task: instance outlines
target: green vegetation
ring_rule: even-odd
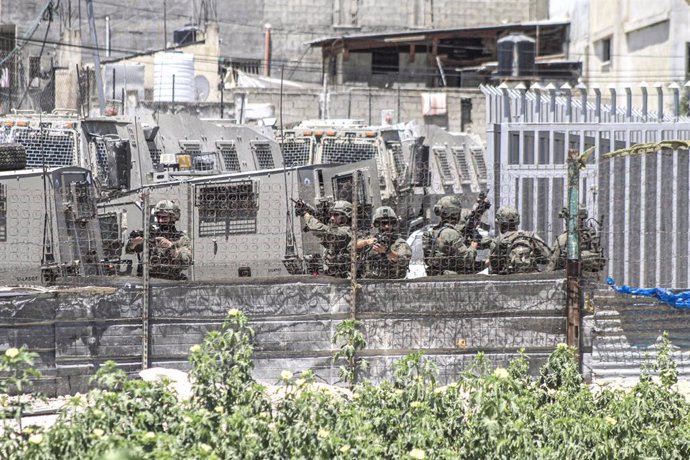
[[[528,374],[528,360],[523,354],[506,369],[491,369],[483,355],[451,385],[438,386],[436,367],[417,352],[397,362],[393,379],[376,385],[366,381],[356,384],[356,373],[362,366],[355,353],[364,345],[354,321],[340,328],[335,342],[343,344],[334,361],[343,363],[341,377],[353,390],[336,390],[316,383],[312,373],[283,370],[272,392],[251,379],[253,332],[243,314],[235,310],[229,314],[221,331],[210,333],[202,343],[191,348],[193,396],[181,402],[168,384],[131,380],[111,363],[103,367],[94,378],[95,390],[71,399],[52,428],[20,427],[5,421],[0,441],[0,458],[19,459],[201,459],[366,458],[457,459],[500,458],[587,459],[690,458],[690,404],[673,389],[677,381],[677,369],[670,357],[670,344],[664,339],[656,364],[646,367],[638,384],[630,391],[609,389],[593,392],[578,372],[573,350],[563,345],[552,354],[536,378]],[[33,355],[25,350],[9,349],[0,359],[0,369],[7,378],[2,382],[4,392],[25,388],[28,379],[36,376],[30,369]],[[2,398],[5,417],[20,417],[22,408],[8,407],[14,399]]]

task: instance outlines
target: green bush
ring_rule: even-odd
[[[574,350],[562,345],[553,352],[535,379],[529,375],[529,360],[523,353],[506,368],[491,369],[485,356],[479,353],[473,365],[449,385],[439,386],[436,367],[419,352],[397,361],[392,381],[355,383],[362,364],[357,353],[365,345],[354,321],[338,329],[335,363],[342,363],[341,378],[352,389],[340,391],[316,383],[312,372],[283,371],[272,392],[252,379],[253,333],[243,313],[231,311],[220,331],[209,333],[202,344],[191,347],[193,397],[181,402],[167,382],[153,383],[130,379],[110,362],[94,376],[95,389],[83,396],[73,397],[61,412],[57,423],[50,428],[22,427],[6,420],[0,438],[0,458],[17,459],[258,459],[306,458],[323,459],[458,459],[499,458],[587,459],[690,458],[690,404],[673,389],[679,377],[666,336],[662,341],[655,364],[644,369],[643,376],[631,391],[608,389],[595,392],[584,384],[576,363]],[[34,357],[25,350],[10,349],[0,360],[3,392],[21,391],[36,374],[30,367]],[[4,396],[5,417],[18,417],[17,408],[7,409],[10,399]]]

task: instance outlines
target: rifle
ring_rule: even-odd
[[[291,200],[294,204],[294,211],[296,216],[303,217],[307,212],[323,223],[328,223],[330,215],[330,210],[333,204],[333,202],[328,198],[320,199],[316,207],[312,206],[300,199],[295,200],[292,197]],[[308,227],[304,227],[303,231],[308,231]]]
[[[491,204],[487,197],[489,189],[488,189],[479,193],[477,200],[470,213],[466,218],[463,234],[466,245],[475,241],[479,243],[482,239],[479,229],[482,224],[481,220],[483,215],[491,206]]]

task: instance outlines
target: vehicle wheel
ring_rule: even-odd
[[[18,170],[26,168],[27,160],[25,147],[21,144],[14,143],[10,144],[0,144],[0,171]]]

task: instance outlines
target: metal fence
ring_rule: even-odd
[[[591,104],[586,88],[578,89],[579,96],[574,96],[569,88],[549,89],[547,98],[540,90],[532,90],[483,87],[487,99],[487,123],[489,127],[487,158],[489,179],[497,205],[513,205],[520,211],[523,228],[537,232],[551,242],[565,228],[557,213],[565,205],[566,159],[569,148],[581,152],[594,146],[594,154],[582,170],[580,188],[581,203],[589,210],[589,217],[604,218],[603,237],[609,262],[606,273],[621,283],[669,288],[683,288],[690,285],[690,271],[688,267],[688,242],[689,166],[687,150],[659,149],[651,154],[604,159],[604,154],[636,145],[690,139],[690,121],[679,115],[679,90],[672,88],[675,109],[669,113],[663,113],[663,92],[659,91],[659,111],[648,112],[645,91],[642,110],[633,110],[631,91],[626,91],[626,108],[616,108],[616,90],[611,91],[611,105],[602,104],[599,92]]]
[[[567,201],[567,153],[571,149],[581,152],[594,147],[594,153],[582,167],[579,192],[581,205],[586,207],[590,217],[601,223],[601,240],[608,263],[601,273],[585,273],[582,279],[585,299],[585,369],[595,378],[637,375],[643,361],[654,358],[663,331],[669,332],[681,373],[690,373],[690,348],[686,339],[690,330],[687,313],[655,300],[614,293],[604,281],[611,275],[617,284],[686,290],[690,285],[689,253],[690,163],[687,149],[658,145],[666,140],[690,140],[690,120],[680,114],[680,87],[672,84],[668,89],[654,85],[656,111],[650,111],[649,89],[643,84],[638,88],[624,88],[621,96],[620,91],[563,87],[532,88],[482,87],[487,101],[488,148],[487,155],[488,180],[497,206],[514,206],[519,210],[522,228],[538,233],[551,242],[565,229],[558,213]],[[608,158],[608,153],[638,145],[645,144],[645,149]],[[639,101],[639,107],[632,106],[635,99]]]

